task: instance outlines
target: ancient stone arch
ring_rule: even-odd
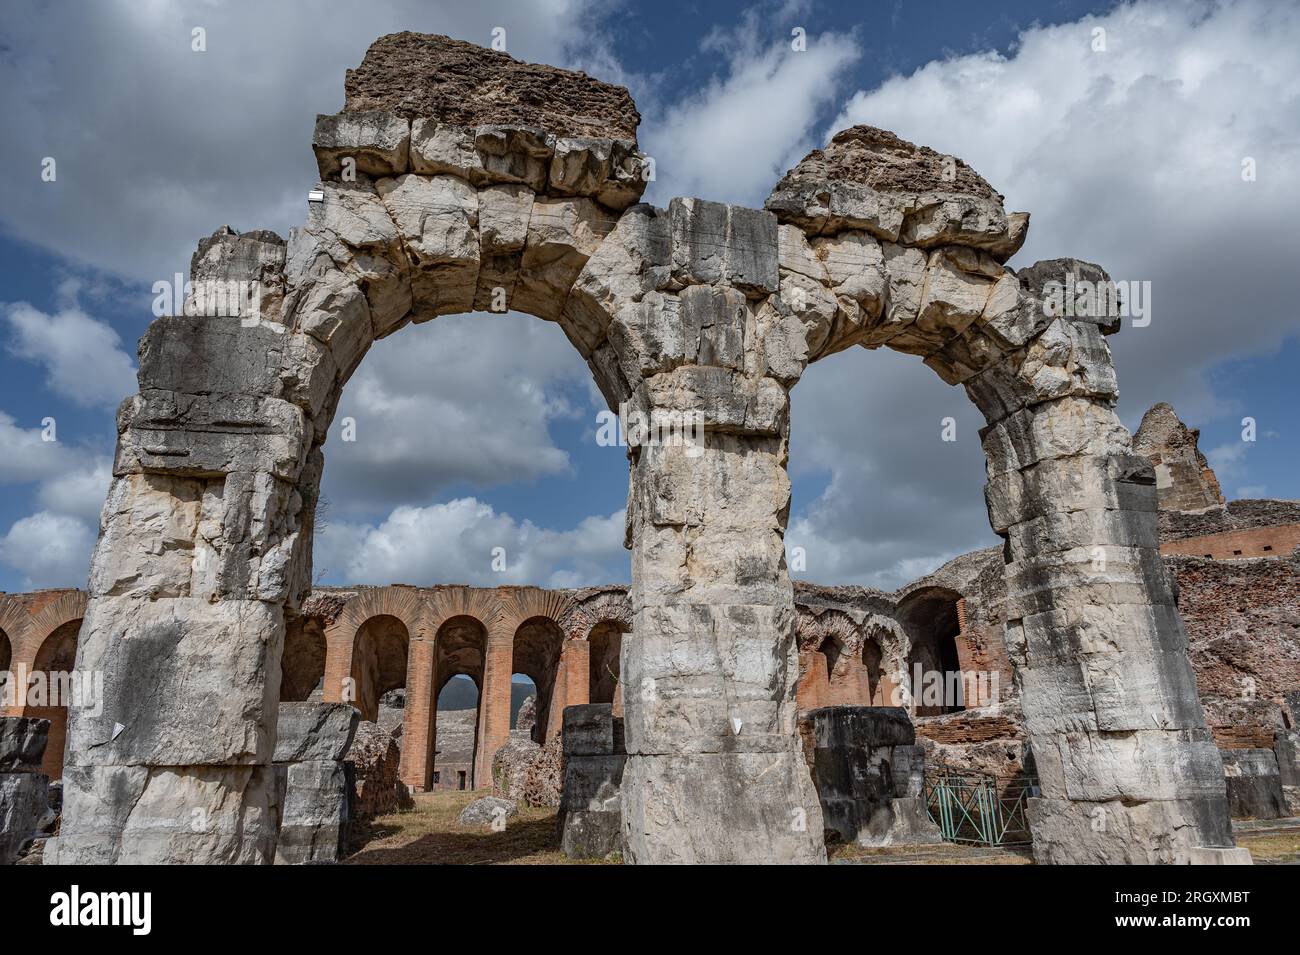
[[[1104,337],[1111,323],[1049,313],[1043,284],[1062,270],[1050,262],[1015,274],[1001,265],[1023,242],[1028,215],[1004,213],[1000,197],[967,165],[866,126],[844,131],[785,176],[761,211],[685,197],[661,209],[637,204],[649,166],[634,141],[639,117],[625,89],[440,38],[400,34],[379,40],[347,80],[345,112],[316,123],[321,196],[286,244],[271,233],[220,231],[202,242],[192,264],[192,314],[157,319],[141,341],[140,393],[122,405],[114,476],[93,565],[78,665],[108,674],[103,715],[74,715],[58,861],[271,861],[275,841],[276,790],[270,765],[285,625],[310,588],[310,545],[325,444],[342,389],[374,340],[442,314],[508,307],[557,322],[588,363],[609,406],[670,429],[669,439],[629,447],[632,638],[621,645],[628,760],[623,779],[625,858],[632,862],[824,862],[819,806],[797,743],[795,607],[784,556],[790,392],[812,360],[857,344],[916,353],[949,384],[962,384],[984,415],[990,521],[1007,540],[1008,632],[1044,793],[1035,810],[1035,843],[1041,860],[1188,861],[1208,846],[1230,846],[1220,761],[1205,729],[1169,584],[1155,550],[1154,480],[1113,411],[1116,384]],[[481,693],[509,692],[511,635],[503,616],[487,620]],[[412,630],[412,673],[432,672],[432,629]],[[233,283],[248,307],[231,316],[209,306]],[[210,824],[202,833],[174,825],[196,809]],[[509,729],[480,722],[480,739],[492,744]]]

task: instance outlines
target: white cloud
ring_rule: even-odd
[[[810,136],[821,112],[835,101],[836,87],[861,51],[852,35],[826,33],[808,36],[806,51],[793,51],[787,28],[793,8],[774,10],[765,5],[751,9],[733,30],[714,30],[701,42],[702,55],[722,60],[724,70],[710,79],[697,93],[665,107],[662,117],[650,114],[641,137],[642,148],[656,160],[656,178],[645,198],[661,204],[678,195],[760,206],[776,180],[813,146]]]
[[[557,325],[512,314],[447,317],[402,331],[376,345],[346,389],[326,448],[326,497],[343,515],[377,505],[421,502],[456,484],[488,486],[564,474],[571,468],[568,454],[554,444],[547,426],[558,419],[595,414],[595,407],[578,407],[589,394],[583,386],[592,378],[586,365]],[[356,441],[341,441],[342,419],[355,418]],[[572,386],[576,405],[564,399],[565,386]]]
[[[238,229],[271,228],[282,233],[305,220],[307,191],[317,176],[310,146],[314,116],[342,109],[344,70],[357,66],[369,44],[380,35],[403,30],[443,33],[487,45],[494,27],[505,26],[509,52],[518,58],[560,64],[600,45],[600,11],[582,0],[543,0],[522,4],[501,0],[395,0],[340,4],[230,4],[188,0],[166,3],[108,0],[87,4],[54,4],[22,0],[6,4],[0,62],[0,108],[8,133],[0,139],[0,160],[8,173],[0,182],[0,218],[13,234],[77,261],[150,283],[186,269],[198,238],[227,222]],[[207,52],[191,51],[191,30],[200,25],[207,31]],[[43,158],[56,159],[57,181],[40,181]]]
[[[911,140],[962,157],[1007,196],[1007,207],[1033,213],[1028,244],[1012,264],[1068,255],[1099,262],[1116,278],[1152,281],[1154,318],[1147,328],[1127,327],[1110,341],[1119,372],[1124,419],[1132,424],[1156,400],[1171,400],[1185,419],[1201,424],[1233,409],[1212,391],[1204,371],[1227,356],[1264,351],[1300,329],[1293,291],[1294,223],[1300,216],[1300,152],[1299,8],[1258,2],[1188,5],[1156,2],[1118,7],[1107,16],[1024,32],[1011,56],[988,53],[939,60],[851,97],[831,131],[860,122],[887,128]],[[851,351],[810,368],[793,394],[792,467],[830,475],[826,491],[811,503],[796,499],[789,543],[808,542],[808,578],[825,582],[844,580],[890,586],[938,566],[952,553],[993,543],[982,496],[984,477],[976,430],[982,423],[959,388],[946,388],[912,357]],[[950,412],[960,422],[957,446],[937,443],[937,419]],[[1212,450],[1215,467],[1244,466],[1242,445]],[[1257,161],[1258,181],[1242,182],[1241,159],[1249,155]],[[1090,42],[1096,25],[1107,31],[1108,51],[1092,53]]]
[[[555,588],[628,579],[628,559],[622,546],[624,518],[622,511],[604,517],[590,516],[568,531],[539,528],[529,520],[519,521],[474,498],[468,497],[422,507],[400,506],[377,525],[330,523],[318,537],[314,553],[315,574],[327,582],[380,585],[397,582],[415,584],[462,583],[480,586],[533,583]],[[500,556],[502,571],[494,570],[493,561]]]
[[[1033,213],[1028,243],[1014,262],[1069,255],[1101,263],[1116,278],[1151,281],[1155,316],[1147,328],[1127,328],[1111,341],[1120,375],[1125,420],[1133,421],[1156,400],[1172,401],[1185,418],[1202,421],[1227,410],[1204,379],[1204,368],[1229,356],[1261,352],[1300,330],[1292,286],[1294,223],[1300,215],[1300,138],[1300,75],[1295,68],[1295,52],[1300,46],[1300,5],[1259,2],[1219,3],[1145,2],[1121,6],[1104,16],[1023,32],[1012,56],[984,53],[941,60],[852,97],[833,128],[868,122],[966,160],[1007,196],[1007,207]],[[1256,162],[1257,180],[1242,181],[1242,161],[1249,156]],[[1093,29],[1106,30],[1107,50],[1092,51]]]
[[[22,575],[24,589],[51,587],[84,587],[88,576],[89,558],[95,539],[95,531],[84,522],[70,516],[39,511],[15,522],[4,537],[0,538],[0,562],[9,565]]]
[[[42,482],[37,491],[37,500],[46,511],[78,518],[93,526],[98,526],[99,517],[112,479],[111,460],[106,457],[100,457],[80,466],[54,475]]]
[[[66,446],[54,441],[45,441],[43,427],[21,428],[10,414],[0,411],[0,484],[19,484],[44,479],[58,474],[73,464],[72,454]]]
[[[73,286],[65,286],[57,311],[47,314],[24,302],[10,304],[5,309],[5,317],[10,327],[9,352],[15,357],[41,365],[45,369],[47,386],[55,393],[82,407],[104,406],[114,408],[137,388],[133,361],[122,349],[120,337],[110,325],[87,315],[76,302]]]

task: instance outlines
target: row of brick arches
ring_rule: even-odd
[[[446,768],[438,763],[438,700],[453,679],[462,678],[473,683],[476,694],[473,755],[464,785],[481,787],[489,782],[493,755],[510,738],[513,682],[522,677],[536,687],[534,739],[541,743],[560,735],[563,707],[588,702],[622,703],[618,677],[622,635],[630,630],[630,613],[622,587],[562,592],[529,587],[478,588],[458,587],[418,588],[396,586],[352,591],[332,617],[329,591],[319,595],[288,628],[282,662],[281,700],[304,700],[317,693],[326,701],[352,701],[365,720],[377,720],[381,698],[395,690],[404,690],[402,781],[418,789],[430,789]]]
[[[0,716],[23,716],[48,719],[51,725],[42,768],[53,780],[61,776],[67,727],[67,707],[75,692],[72,681],[75,670],[77,639],[87,603],[86,593],[78,591],[46,591],[29,594],[0,596],[0,674],[8,675],[4,695],[0,700]]]

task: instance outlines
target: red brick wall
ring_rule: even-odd
[[[1290,555],[1300,544],[1300,523],[1276,526],[1253,528],[1163,542],[1160,553],[1170,555],[1175,554],[1224,560],[1258,557],[1280,557]]]

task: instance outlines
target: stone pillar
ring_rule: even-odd
[[[53,861],[73,863],[271,862],[279,815],[274,749],[286,604],[299,600],[309,581],[310,497],[319,479],[321,455],[310,453],[312,424],[281,376],[281,359],[297,340],[280,322],[285,242],[269,232],[240,236],[223,229],[199,245],[191,270],[196,292],[218,280],[258,294],[255,305],[240,297],[235,315],[209,312],[201,303],[151,324],[140,345],[139,393],[122,404],[114,472],[89,578],[89,602],[77,646],[77,670],[105,675],[102,710],[72,709],[64,775],[64,813]]]
[[[622,847],[621,784],[625,761],[623,721],[612,714],[612,704],[586,704],[565,707],[563,719],[564,777],[559,810],[559,823],[562,849],[567,857],[577,859],[606,858]]]
[[[1150,462],[1129,452],[1129,435],[1101,396],[1114,388],[1109,352],[1096,325],[1056,320],[1030,348],[1024,365],[1042,368],[1031,388],[1041,389],[1054,360],[1075,368],[1065,397],[1038,401],[1019,373],[995,366],[972,391],[992,422],[982,433],[990,474],[986,494],[993,529],[1007,538],[1006,646],[1016,672],[1025,722],[1043,795],[1029,803],[1035,853],[1039,862],[1154,863],[1249,860],[1247,852],[1234,849],[1226,803],[1222,762],[1205,723],[1172,585],[1158,551],[1156,481]],[[991,388],[1016,399],[1019,409],[989,415]]]
[[[432,779],[436,710],[434,661],[435,645],[431,638],[420,633],[412,638],[408,660],[406,695],[406,704],[403,719],[400,778],[408,786],[417,791],[430,789]]]
[[[709,433],[700,455],[685,447],[642,447],[633,480],[633,636],[621,646],[628,759],[624,776],[624,828],[628,861],[636,863],[824,862],[817,800],[795,738],[797,664],[792,586],[786,573],[782,535],[789,494],[782,440]]]
[[[548,720],[547,741],[561,735],[564,723],[564,711],[570,706],[585,705],[589,702],[590,684],[590,648],[587,640],[567,639],[563,645]]]
[[[497,750],[509,740],[513,657],[513,634],[489,631],[487,641],[479,708],[473,787],[478,788],[491,785],[492,762]]]
[[[14,716],[0,717],[0,866],[12,865],[30,840],[42,837],[42,828],[53,821],[49,803],[49,778],[42,770],[42,760],[47,746],[49,723],[43,719]]]
[[[345,852],[351,819],[348,772],[343,760],[351,745],[359,720],[357,709],[345,703],[289,702],[279,704],[279,732],[274,755],[275,768],[281,773],[280,783],[284,788],[281,804],[281,823],[274,860],[277,865],[334,863],[340,860]]]

